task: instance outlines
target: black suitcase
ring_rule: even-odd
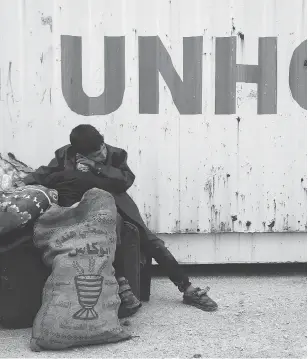
[[[124,221],[121,233],[121,241],[125,251],[125,261],[124,265],[125,269],[125,275],[131,287],[132,291],[137,298],[142,301],[149,301],[150,297],[151,280],[151,276],[152,258],[143,254],[140,250],[140,237],[138,229],[134,224]]]
[[[46,280],[50,274],[51,270],[46,267],[42,261],[39,250],[33,245],[32,238],[32,230],[30,233],[19,237],[17,241],[18,245],[12,247],[6,250],[0,247],[0,324],[2,327],[15,329],[32,327],[33,321],[40,308],[41,304],[42,291]]]

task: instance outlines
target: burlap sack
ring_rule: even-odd
[[[116,221],[117,211],[113,197],[107,192],[97,189],[90,189],[83,197],[80,203],[71,207],[61,207],[54,205],[43,215],[39,219],[35,227],[34,241],[35,245],[43,250],[44,254],[43,259],[47,265],[52,265],[52,274],[48,279],[44,288],[41,308],[34,322],[31,343],[31,350],[36,351],[43,349],[62,349],[75,346],[115,342],[130,338],[129,334],[124,331],[120,325],[117,314],[120,303],[120,299],[118,295],[118,286],[112,265],[114,258],[116,246]]]

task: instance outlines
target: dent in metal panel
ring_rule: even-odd
[[[174,103],[180,114],[202,114],[202,60],[203,36],[193,37],[185,37],[183,40],[183,82],[172,64],[171,57],[158,36],[150,36],[148,37],[139,37],[139,112],[142,114],[159,114],[159,74],[160,72],[170,90]]]
[[[294,99],[303,109],[307,109],[307,40],[305,40],[294,50],[291,61],[290,65],[289,74],[289,84],[292,95]]]
[[[236,37],[221,37],[216,39],[216,72],[215,77],[216,81],[215,88],[215,114],[236,114],[236,82],[253,83],[258,83],[258,114],[277,114],[277,38],[271,37],[259,38],[259,61],[258,65],[250,65],[236,64]]]
[[[63,95],[70,109],[78,114],[85,116],[96,115],[106,115],[115,111],[121,106],[123,99],[125,87],[125,37],[105,37],[104,40],[105,47],[104,51],[105,69],[105,90],[99,97],[88,97],[83,90],[82,81],[82,41],[81,37],[75,36],[61,35],[61,57],[62,79],[62,89]]]

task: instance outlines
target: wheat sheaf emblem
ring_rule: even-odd
[[[92,320],[98,318],[98,314],[95,310],[95,307],[101,294],[104,277],[102,276],[102,272],[106,266],[108,262],[109,257],[108,256],[100,266],[96,274],[95,271],[95,265],[96,261],[93,257],[89,258],[88,273],[90,274],[85,274],[84,270],[77,261],[73,261],[73,267],[77,270],[78,275],[74,277],[75,286],[76,288],[78,301],[81,307],[73,316],[74,319],[83,320]]]

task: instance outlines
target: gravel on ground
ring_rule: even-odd
[[[8,330],[0,329],[0,358],[117,358],[302,358],[306,358],[307,328],[306,324],[307,306],[306,276],[302,274],[279,276],[235,276],[193,277],[192,281],[195,286],[204,287],[208,285],[212,288],[209,294],[219,305],[218,312],[206,312],[183,304],[181,296],[176,287],[166,278],[153,278],[150,302],[144,304],[136,316],[121,321],[134,336],[131,340],[117,344],[93,346],[72,349],[59,352],[45,352],[35,353],[30,351],[29,344],[32,329],[20,330]]]

